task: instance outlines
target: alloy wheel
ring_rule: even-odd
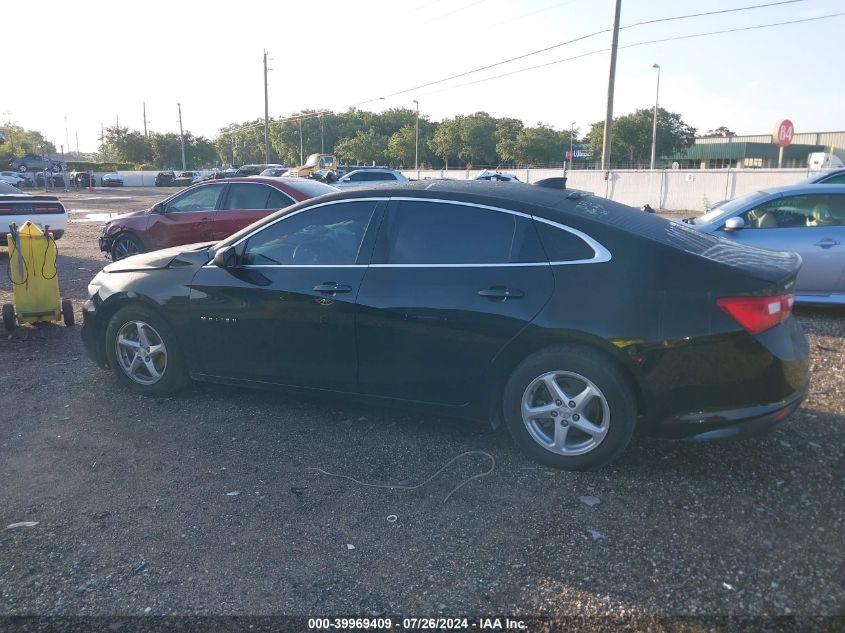
[[[582,455],[596,449],[605,438],[610,427],[610,411],[607,399],[597,385],[582,375],[566,371],[552,371],[535,378],[524,391],[521,404],[522,420],[532,439],[544,448],[556,454],[566,456]]]
[[[136,320],[125,323],[120,329],[115,339],[115,351],[117,361],[123,372],[133,381],[141,385],[149,386],[158,382],[163,376],[167,367],[167,350],[161,337],[155,329],[146,322]]]

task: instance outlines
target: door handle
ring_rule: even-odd
[[[344,284],[339,284],[335,282],[324,282],[313,287],[314,291],[328,294],[347,293],[352,292],[352,287]]]
[[[493,287],[480,290],[476,293],[480,296],[503,302],[509,299],[524,298],[524,292],[517,289],[511,289],[503,287]]]
[[[814,244],[816,246],[827,249],[836,246],[840,245],[841,242],[830,239],[826,239],[821,241]]]
[[[201,223],[206,223],[211,221],[211,219],[206,217],[204,217],[198,222]]]

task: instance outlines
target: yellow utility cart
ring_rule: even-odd
[[[2,316],[5,329],[9,331],[15,328],[18,323],[30,323],[63,320],[68,327],[74,324],[73,306],[70,299],[60,299],[57,270],[57,259],[58,251],[48,225],[43,232],[34,224],[27,220],[19,230],[16,224],[12,224],[7,239],[9,259],[9,277],[13,286],[14,304],[3,304],[2,309]]]

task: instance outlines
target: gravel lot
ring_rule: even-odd
[[[845,615],[845,457],[845,311],[800,309],[797,313],[811,340],[813,377],[811,394],[801,409],[773,433],[752,440],[711,443],[671,442],[638,437],[618,464],[594,474],[565,473],[540,467],[517,450],[504,429],[359,405],[199,384],[180,396],[156,401],[131,395],[85,356],[78,329],[60,325],[26,326],[0,338],[0,455],[0,615],[286,614],[319,615],[403,614],[408,616],[476,614],[607,615]],[[73,221],[59,243],[61,294],[74,300],[79,321],[89,279],[107,262],[96,247],[103,214],[147,207],[168,192],[150,188],[71,193],[64,197]],[[369,482],[418,484],[453,457],[469,452],[425,485],[411,491],[369,488],[318,472],[317,468]],[[11,301],[7,253],[1,250],[0,300]],[[486,451],[496,460],[492,474],[470,482],[443,500],[462,480],[491,468],[489,458],[471,451]],[[2,528],[25,520],[39,523],[35,527]]]

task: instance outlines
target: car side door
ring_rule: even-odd
[[[843,276],[845,272],[845,195],[825,193],[821,194],[789,195],[777,198],[739,215],[744,221],[743,229],[723,233],[729,238],[757,247],[798,252],[804,260],[796,282],[796,293],[801,294],[829,294],[833,292],[843,292]]]
[[[278,218],[242,238],[235,247],[238,264],[224,269],[211,263],[199,270],[192,283],[190,297],[195,371],[203,375],[252,382],[347,391],[355,390],[357,373],[357,348],[355,335],[356,299],[371,253],[380,200],[371,198],[320,203]]]
[[[534,318],[552,295],[553,275],[530,216],[503,209],[450,201],[396,198],[391,201],[379,232],[373,258],[358,295],[359,386],[362,392],[378,396],[456,406],[473,401],[485,384],[487,373],[497,353]]]
[[[148,251],[178,245],[211,240],[211,226],[218,205],[226,186],[224,183],[210,183],[196,186],[179,193],[157,206],[158,211],[151,214],[150,222],[142,238]]]
[[[223,200],[213,217],[213,221],[210,231],[210,239],[221,240],[274,211],[287,207],[295,203],[291,197],[276,188],[261,182],[236,182],[230,184]]]

